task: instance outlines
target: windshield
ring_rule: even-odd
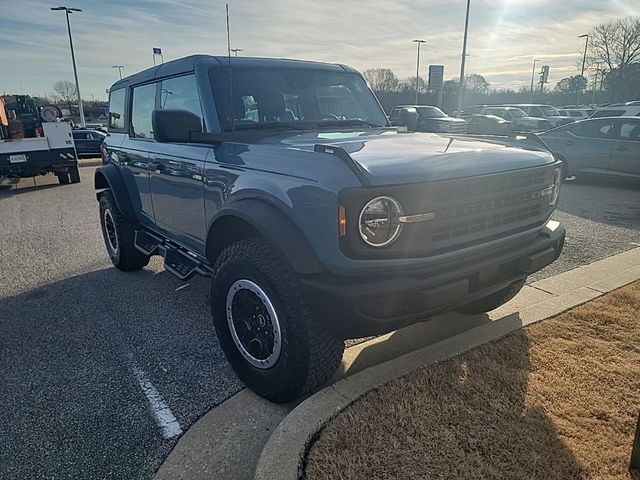
[[[235,128],[240,130],[265,127],[316,128],[324,124],[333,126],[348,125],[384,126],[388,124],[386,117],[374,96],[360,76],[352,73],[305,69],[263,68],[233,68],[233,100],[231,101],[229,82],[229,70],[225,68],[216,68],[211,70],[210,77],[218,114],[223,130],[227,131],[231,130],[231,119],[235,118]]]
[[[540,107],[543,112],[545,116],[560,116],[560,114],[554,107],[550,106],[542,106]]]
[[[421,117],[430,118],[439,118],[446,117],[446,115],[443,111],[436,107],[421,107],[416,109]]]

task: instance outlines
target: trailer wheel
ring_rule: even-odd
[[[77,165],[74,166],[69,168],[69,173],[68,171],[69,178],[71,183],[78,183],[81,181],[80,176],[79,169]]]

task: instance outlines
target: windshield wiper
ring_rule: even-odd
[[[322,121],[318,123],[318,127],[327,126],[367,126],[371,128],[379,128],[387,126],[358,119],[346,119],[344,120],[336,120]]]
[[[259,122],[261,123],[241,124],[237,124],[234,126],[235,130],[253,130],[276,129],[297,130],[304,131],[308,130],[308,128],[289,122]]]

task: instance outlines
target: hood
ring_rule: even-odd
[[[522,146],[499,144],[461,136],[414,132],[402,132],[395,130],[372,130],[363,132],[315,132],[281,137],[277,142],[284,147],[312,151],[316,144],[329,145],[343,148],[359,167],[367,181],[372,185],[382,185],[423,182],[482,175],[555,163],[554,157],[539,144],[528,143]],[[266,143],[271,143],[277,139],[272,137]]]

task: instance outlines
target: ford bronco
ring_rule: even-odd
[[[196,55],[165,63],[116,82],[110,89],[109,134],[103,145],[103,165],[95,173],[101,225],[108,254],[117,269],[128,271],[144,268],[152,255],[163,255],[165,268],[184,281],[197,274],[211,277],[211,313],[219,342],[235,372],[253,390],[273,401],[285,402],[322,386],[340,363],[346,339],[384,333],[450,310],[472,313],[488,312],[509,300],[523,287],[526,276],[552,263],[562,251],[565,229],[550,217],[557,203],[561,183],[560,164],[542,144],[525,148],[494,144],[462,136],[408,132],[390,125],[378,101],[358,71],[343,65],[277,59],[227,58]]]

